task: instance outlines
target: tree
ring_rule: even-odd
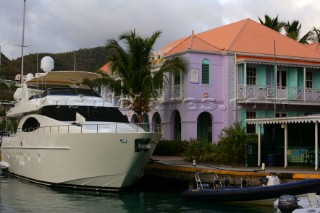
[[[283,27],[285,26],[285,22],[279,22],[278,20],[278,16],[275,18],[271,18],[270,16],[266,15],[265,16],[265,21],[263,21],[258,17],[261,24],[262,24],[278,32],[280,32]]]
[[[187,63],[185,59],[179,56],[167,58],[161,66],[157,68],[157,71],[154,70],[151,59],[153,56],[152,52],[154,44],[162,32],[158,31],[154,32],[150,38],[143,38],[137,35],[135,31],[131,31],[131,32],[120,35],[118,41],[113,39],[109,40],[106,46],[107,50],[112,50],[112,52],[107,60],[110,65],[113,75],[109,75],[102,73],[103,77],[95,81],[94,85],[110,87],[116,93],[131,97],[125,101],[129,106],[137,115],[139,123],[142,123],[142,115],[150,111],[152,101],[157,99],[158,95],[157,89],[163,88],[166,84],[165,73],[169,72],[174,73],[185,72],[187,69]]]
[[[315,26],[311,32],[311,34],[309,38],[309,41],[313,43],[320,43],[320,29],[317,29]]]
[[[310,37],[312,33],[310,32],[312,31],[307,32],[301,39],[300,37],[301,25],[299,21],[297,20],[295,20],[290,23],[289,20],[284,27],[284,28],[286,32],[286,36],[291,38],[295,40],[301,42],[299,43],[307,44]]]

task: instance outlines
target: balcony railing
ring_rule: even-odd
[[[320,89],[316,89],[300,87],[277,87],[277,89],[276,90],[274,86],[267,86],[247,85],[240,85],[237,89],[237,98],[252,99],[261,100],[276,99],[298,101],[320,101]]]
[[[175,86],[170,86],[170,99],[176,99],[181,100],[182,98],[183,90],[182,92],[183,85],[173,85]]]

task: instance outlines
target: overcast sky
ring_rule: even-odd
[[[117,39],[119,35],[135,29],[140,36],[149,36],[156,30],[163,31],[155,46],[155,51],[171,42],[191,34],[192,30],[198,33],[248,18],[258,21],[258,17],[264,19],[265,13],[274,18],[278,15],[280,21],[288,21],[299,20],[302,25],[303,34],[315,27],[320,28],[320,0],[314,0],[189,0],[26,0],[26,18],[25,45],[30,46],[24,49],[25,55],[32,53],[56,53],[67,52],[84,48],[90,48],[105,45],[108,39]],[[17,46],[21,45],[23,12],[23,0],[0,0],[0,44],[2,52],[10,59],[20,57],[22,49]]]

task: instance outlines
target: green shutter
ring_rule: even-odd
[[[297,99],[297,93],[298,79],[298,75],[297,68],[290,68],[288,71],[287,78],[288,76],[288,98],[292,100],[293,99]]]
[[[320,74],[317,70],[317,72],[313,71],[312,75],[313,79],[311,80],[313,80],[313,84],[314,84],[313,88],[318,89],[320,88]]]
[[[275,70],[273,65],[271,68],[270,66],[270,85],[274,87],[275,85]]]
[[[288,117],[296,117],[297,116],[297,112],[293,112],[291,111],[289,112],[288,113]]]
[[[267,114],[268,119],[269,118],[273,118],[274,116],[274,111],[268,111]]]
[[[244,110],[242,110],[240,114],[240,123],[242,128],[246,128],[246,111]]]
[[[244,83],[244,65],[238,65],[238,70],[239,68],[238,73],[239,71],[238,76],[238,81],[239,85],[243,85]]]
[[[263,66],[259,67],[258,66],[257,73],[257,85],[260,86],[266,86],[266,68],[265,66],[261,67]]]
[[[203,59],[202,66],[202,84],[209,84],[209,77],[210,77],[209,75],[210,71],[209,64],[209,60],[205,59],[204,61]]]
[[[304,74],[303,70],[298,70],[298,87],[304,87]]]

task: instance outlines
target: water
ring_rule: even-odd
[[[228,212],[237,213],[252,212],[266,213],[275,212],[272,206],[232,205],[224,205],[208,202],[198,202],[188,201],[180,197],[179,192],[165,192],[165,190],[151,190],[145,191],[135,190],[118,193],[113,193],[85,191],[75,191],[68,189],[56,189],[27,182],[21,180],[10,176],[4,175],[0,173],[0,213],[36,213],[40,212],[53,213],[59,212],[74,213],[91,213],[110,212],[114,213],[131,212],[167,212],[212,213],[224,213]]]

